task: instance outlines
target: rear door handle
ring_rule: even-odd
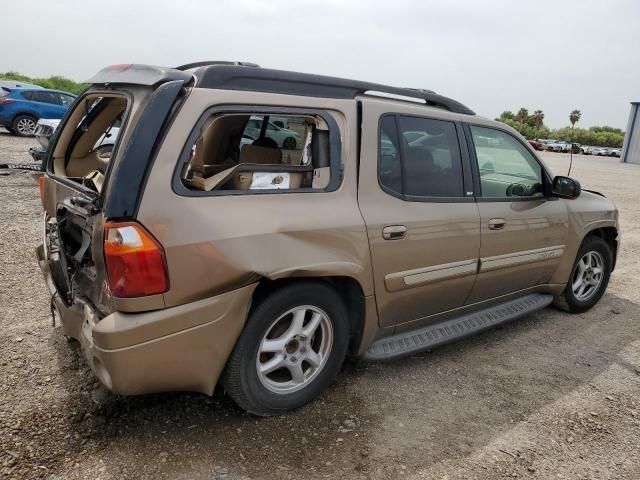
[[[388,226],[383,228],[382,233],[384,239],[389,240],[403,239],[406,236],[407,228],[402,225],[394,225]]]
[[[503,218],[492,218],[494,219],[490,219],[488,225],[490,230],[498,230],[504,228],[506,224],[506,220]]]

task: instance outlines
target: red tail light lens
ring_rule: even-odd
[[[106,223],[104,230],[104,254],[110,288],[113,295],[117,297],[131,298],[164,293],[168,290],[169,286],[165,255],[162,247],[142,225],[134,222],[124,223]]]
[[[4,99],[0,98],[0,105],[9,105],[16,102],[12,99]]]

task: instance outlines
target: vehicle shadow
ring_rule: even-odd
[[[58,339],[54,341],[70,399],[83,390],[82,407],[69,401],[67,414],[72,434],[68,440],[69,449],[86,451],[100,459],[115,478],[130,471],[155,478],[211,478],[214,474],[274,478],[290,478],[347,475],[351,478],[396,478],[400,464],[410,473],[444,460],[472,454],[532,414],[586,383],[616,364],[633,370],[618,354],[630,344],[640,339],[640,305],[608,293],[596,307],[583,315],[571,315],[549,308],[506,325],[413,357],[383,364],[347,363],[336,384],[317,401],[295,413],[279,417],[259,418],[241,412],[219,388],[213,397],[198,394],[178,393],[123,397],[107,394],[95,403],[89,399],[96,384],[79,353],[70,354],[68,346]],[[146,466],[141,474],[140,461]]]

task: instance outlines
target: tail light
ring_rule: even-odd
[[[0,105],[9,105],[15,103],[15,100],[11,99],[4,99],[0,98]]]
[[[143,226],[135,222],[116,223],[107,222],[104,228],[104,255],[111,292],[114,296],[127,298],[144,296],[164,293],[169,289],[169,283],[164,249]]]

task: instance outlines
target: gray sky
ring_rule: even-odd
[[[398,86],[428,88],[463,102],[482,115],[494,117],[504,110],[543,109],[547,126],[558,127],[568,124],[568,112],[577,107],[583,114],[580,127],[607,124],[625,129],[630,101],[640,101],[640,0],[481,0],[436,1],[402,0],[373,1],[357,0],[220,0],[216,1],[108,0],[33,0],[27,3],[4,1],[1,7],[3,20],[0,32],[0,71],[14,70],[32,76],[64,75],[82,81],[104,66],[115,63],[148,63],[169,66],[201,60],[246,60],[270,67],[380,82]]]

